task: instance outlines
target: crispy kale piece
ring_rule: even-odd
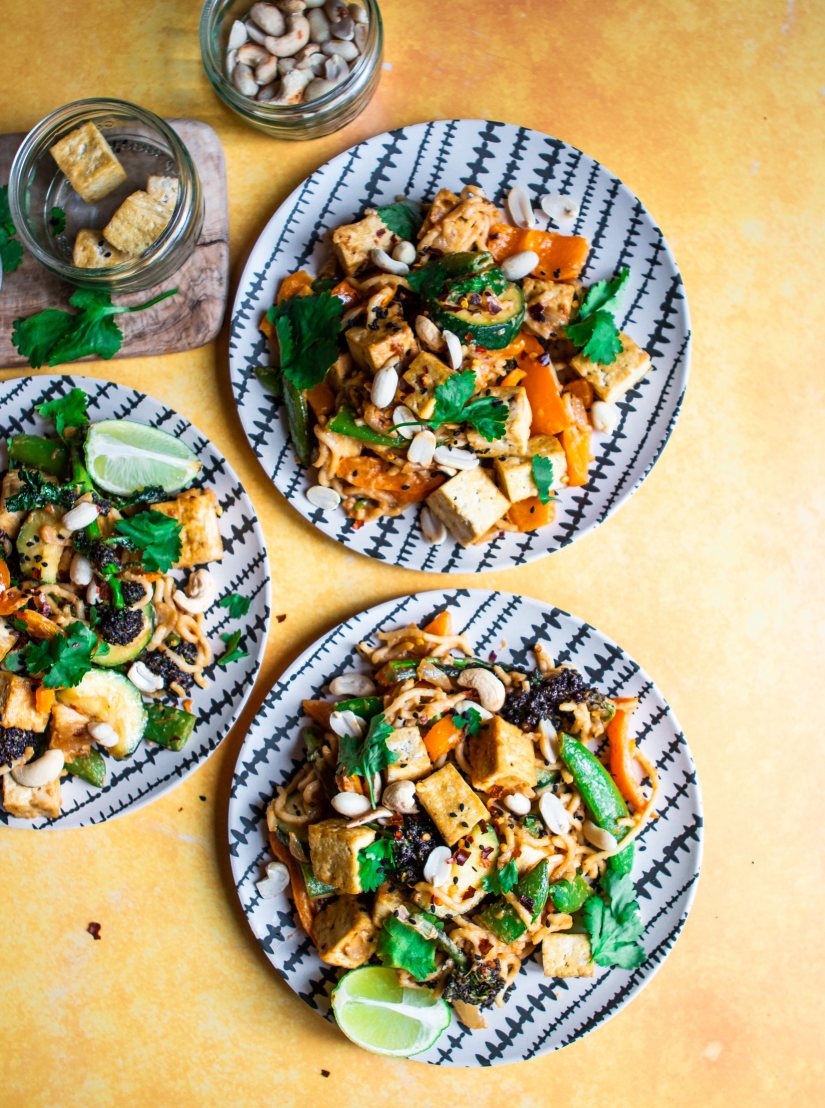
[[[501,712],[502,716],[509,722],[520,727],[525,731],[535,731],[541,719],[550,719],[559,730],[562,723],[562,715],[559,711],[559,705],[568,702],[582,702],[586,696],[586,691],[582,676],[573,668],[564,668],[550,676],[542,678],[525,691],[510,693]]]
[[[175,662],[175,655],[192,665],[196,659],[197,649],[194,643],[182,641],[174,647],[168,647],[164,650],[153,651],[146,655],[143,661],[150,670],[162,678],[167,686],[176,683],[185,691],[189,691],[193,683],[193,675],[181,669]]]
[[[114,645],[126,645],[134,640],[140,633],[144,625],[143,613],[138,609],[118,609],[102,606],[98,612],[98,620],[96,628],[101,638],[107,643]]]
[[[445,1000],[452,1001],[460,1000],[483,1009],[491,1007],[505,986],[499,959],[486,960],[476,955],[469,966],[463,971],[457,968],[453,970],[446,984],[443,995]]]
[[[131,607],[138,603],[146,594],[146,590],[142,583],[138,581],[121,580],[121,591],[126,608]]]
[[[437,846],[441,845],[441,839],[434,824],[424,813],[404,816],[403,825],[395,830],[393,840],[393,868],[398,880],[409,885],[413,885],[422,880],[424,866],[429,855]]]
[[[26,749],[36,745],[34,733],[20,728],[13,727],[11,728],[0,728],[0,767],[8,767],[13,765],[18,759],[22,757]]]
[[[72,506],[77,497],[77,491],[74,486],[61,486],[53,481],[49,481],[36,469],[20,467],[17,472],[20,483],[20,489],[6,500],[7,511],[30,511],[53,504],[68,508]]]

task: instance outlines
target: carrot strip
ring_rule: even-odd
[[[589,253],[589,242],[581,236],[569,236],[541,230],[525,230],[502,224],[494,224],[491,229],[486,248],[498,262],[519,252],[531,250],[539,256],[539,263],[532,272],[533,276],[548,280],[569,281],[579,276]]]
[[[590,408],[594,400],[594,391],[592,385],[587,381],[583,379],[575,379],[564,386],[563,393],[568,393],[579,398],[586,409]]]
[[[500,382],[501,386],[510,387],[519,385],[523,379],[527,376],[526,370],[521,368],[517,368],[510,371]]]
[[[276,298],[276,305],[297,295],[303,295],[310,291],[313,279],[306,271],[300,270],[287,276],[282,282],[279,288]]]
[[[424,742],[431,760],[435,761],[444,754],[448,753],[453,747],[457,745],[463,733],[462,729],[456,727],[452,721],[452,715],[448,714],[431,727],[424,737]]]
[[[519,532],[531,532],[551,523],[555,516],[555,502],[551,499],[547,504],[543,504],[538,497],[531,497],[512,504],[507,516]]]
[[[567,460],[568,468],[568,487],[578,487],[586,484],[588,479],[588,470],[591,457],[591,431],[583,404],[578,397],[568,393],[562,398],[569,418],[568,426],[561,432],[561,440]]]
[[[452,620],[450,612],[445,609],[432,619],[422,630],[427,633],[438,636],[447,636],[452,634]]]
[[[351,305],[359,299],[359,295],[356,289],[352,286],[344,279],[330,290],[330,295],[339,298],[347,306]]]
[[[26,610],[20,613],[20,618],[26,625],[27,629],[34,638],[50,640],[56,637],[60,633],[60,629],[57,623],[35,611]]]
[[[50,713],[55,701],[56,691],[57,690],[40,685],[35,688],[35,708],[40,713]]]
[[[618,710],[606,729],[609,746],[609,770],[623,796],[637,811],[644,807],[646,799],[638,781],[631,771],[631,766],[635,759],[635,744],[630,735],[630,719],[637,702],[633,700],[623,702],[615,701]]]
[[[269,836],[271,850],[278,860],[285,864],[289,872],[292,895],[301,924],[308,935],[313,938],[314,913],[302,874],[296,860],[292,858],[287,847],[280,841],[274,833],[270,831]]]
[[[389,467],[378,458],[359,456],[342,458],[338,463],[336,474],[359,488],[368,489],[373,488],[391,492],[400,503],[413,503],[421,501],[444,481],[443,475],[432,477],[421,474],[399,473],[394,474],[389,472]]]
[[[316,723],[325,729],[329,729],[329,721],[333,706],[330,702],[322,700],[304,700],[302,704],[304,712]]]
[[[320,417],[329,413],[334,409],[335,403],[334,395],[329,384],[325,380],[307,390],[306,395],[308,403],[316,417]]]
[[[26,605],[29,601],[30,597],[28,593],[23,592],[19,589],[15,588],[8,588],[0,596],[0,615],[8,615],[13,613]]]
[[[0,584],[4,590],[10,586],[10,572],[7,564],[4,560],[0,562]]]

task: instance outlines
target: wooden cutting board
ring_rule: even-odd
[[[158,355],[194,349],[211,341],[220,329],[226,309],[229,269],[228,214],[225,158],[220,139],[211,127],[195,119],[168,120],[184,141],[197,168],[203,190],[205,209],[203,227],[194,251],[182,268],[166,282],[143,292],[115,297],[117,303],[131,305],[144,302],[166,288],[178,286],[179,294],[144,312],[119,316],[118,321],[125,338],[117,357]],[[16,367],[27,364],[11,343],[13,321],[49,307],[64,307],[72,289],[41,266],[26,252],[18,270],[6,275],[0,293],[0,367]],[[25,133],[0,134],[0,183],[8,182],[10,165]]]

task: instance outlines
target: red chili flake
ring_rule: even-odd
[[[474,887],[470,886],[464,893],[462,896],[462,900],[467,900],[471,898],[475,895],[477,890]]]
[[[326,1078],[330,1076],[330,1071],[325,1069],[321,1069],[320,1072],[322,1077]]]
[[[494,849],[491,845],[486,847],[482,847],[480,851],[481,859],[486,860],[493,852]]]
[[[534,910],[535,904],[533,899],[525,895],[517,894],[518,900],[527,911],[531,912]]]
[[[282,623],[287,619],[287,615],[285,614],[280,614],[276,616],[276,620],[278,623]]]
[[[99,941],[101,937],[100,933],[101,929],[100,923],[96,922],[90,922],[87,927],[87,932],[92,936],[95,941]]]
[[[478,946],[480,954],[484,957],[493,949],[491,942],[485,938],[482,938],[479,942]]]
[[[497,658],[497,651],[490,651],[488,658],[491,663],[495,662]]]
[[[453,857],[453,860],[457,866],[461,866],[466,863],[469,857],[469,852],[462,848],[456,851]]]

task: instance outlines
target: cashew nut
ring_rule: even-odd
[[[415,784],[409,780],[399,780],[388,785],[383,792],[381,799],[382,805],[396,812],[404,814],[411,814],[417,811]]]
[[[278,57],[290,57],[297,53],[309,41],[310,33],[310,26],[306,17],[300,14],[289,14],[286,20],[288,29],[286,33],[279,37],[267,36],[265,44],[268,51]]]
[[[320,97],[337,87],[338,82],[332,82],[320,77],[315,77],[307,87],[305,93],[305,100],[311,100]]]
[[[305,0],[275,0],[276,5],[281,12],[289,14],[295,14],[302,13],[306,6]]]
[[[266,35],[278,36],[283,34],[285,29],[285,20],[281,11],[273,3],[258,2],[253,5],[249,13],[252,20]]]
[[[282,105],[300,103],[303,98],[303,92],[311,81],[313,76],[310,70],[295,69],[283,76],[278,94],[272,99],[272,103]]]
[[[280,59],[266,53],[264,59],[256,66],[254,74],[256,82],[261,86],[266,85],[274,81],[279,72]]]
[[[478,694],[481,705],[492,713],[498,712],[504,706],[506,694],[505,686],[497,676],[488,670],[481,668],[473,667],[463,671],[457,679],[460,686],[467,688],[474,689]]]
[[[238,92],[245,96],[254,97],[257,91],[258,86],[252,71],[249,66],[240,63],[236,64],[232,73],[232,81]]]
[[[349,828],[357,827],[366,823],[387,819],[393,816],[393,812],[387,807],[380,806],[370,810],[348,821],[347,826]]]
[[[197,569],[191,574],[187,582],[184,592],[177,590],[173,593],[173,600],[177,607],[184,611],[192,613],[204,613],[214,601],[217,593],[216,582],[208,570],[204,569]]]
[[[11,770],[11,775],[17,784],[30,788],[36,788],[44,786],[58,778],[63,769],[65,761],[63,752],[58,749],[49,749],[40,758]]]
[[[270,56],[266,48],[251,42],[248,42],[238,49],[236,57],[238,64],[243,64],[254,70],[257,67],[269,60]]]

